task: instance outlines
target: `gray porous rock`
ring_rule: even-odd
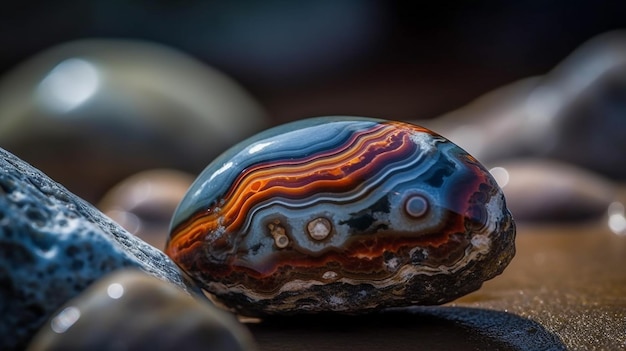
[[[133,236],[89,204],[49,178],[44,174],[5,150],[0,150],[0,350],[23,349],[29,340],[55,310],[71,298],[77,295],[93,282],[107,273],[123,267],[136,267],[150,274],[179,286],[191,293],[195,289],[165,254]]]

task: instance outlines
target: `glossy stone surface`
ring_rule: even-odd
[[[39,171],[6,151],[0,149],[0,309],[3,313],[0,319],[0,349],[5,350],[22,349],[33,334],[58,307],[81,292],[91,283],[109,272],[124,267],[135,267],[190,291],[194,289],[169,258],[160,251],[133,236],[89,204],[71,193]]]
[[[331,312],[362,313],[386,307],[443,303],[478,289],[484,281],[502,272],[514,254],[515,227],[501,191],[495,181],[477,160],[444,138],[424,128],[406,123],[354,117],[328,117],[304,120],[270,129],[235,146],[210,164],[196,180],[179,206],[172,222],[172,230],[166,253],[185,271],[230,308],[249,315]]]
[[[90,39],[64,43],[46,50],[17,66],[0,80],[0,146],[35,166],[76,194],[95,204],[109,188],[129,176],[144,170],[158,168],[172,168],[197,174],[206,166],[207,159],[212,159],[234,144],[266,127],[268,123],[262,108],[248,92],[230,77],[175,49],[159,44],[136,40]]]
[[[34,338],[28,349],[29,351],[52,350],[179,350],[251,351],[256,349],[249,332],[230,314],[214,307],[209,303],[196,300],[175,286],[135,270],[123,270],[107,276],[93,284],[85,291],[60,308]]]

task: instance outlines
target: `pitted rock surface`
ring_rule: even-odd
[[[54,311],[71,298],[77,295],[93,282],[105,274],[123,267],[136,267],[150,274],[175,284],[191,292],[194,288],[165,254],[133,236],[89,204],[49,178],[44,174],[5,150],[0,149],[0,316],[0,350],[23,349],[32,336]]]

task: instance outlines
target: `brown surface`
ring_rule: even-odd
[[[569,349],[578,350],[609,349],[626,349],[626,272],[624,265],[626,261],[626,236],[613,235],[606,226],[592,224],[555,228],[542,228],[520,227],[517,241],[518,254],[502,276],[486,283],[481,290],[457,301],[456,305],[503,310],[537,321],[550,331],[558,335]]]
[[[316,317],[267,321],[249,325],[263,350],[344,350],[348,349],[377,350],[435,349],[446,350],[504,350],[527,349],[556,350],[560,349],[581,350],[607,350],[626,349],[626,235],[616,235],[608,229],[605,219],[592,223],[582,223],[563,226],[539,226],[519,225],[516,257],[502,275],[486,283],[480,290],[446,306],[413,308],[369,317]]]

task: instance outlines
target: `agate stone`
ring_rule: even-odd
[[[226,306],[242,314],[263,315],[328,312],[361,313],[397,306],[442,304],[478,289],[484,281],[501,273],[514,255],[515,226],[501,190],[489,173],[476,159],[446,139],[427,129],[407,123],[356,117],[321,117],[294,122],[268,130],[238,144],[212,162],[199,176],[183,199],[173,218],[166,253],[183,269]]]

